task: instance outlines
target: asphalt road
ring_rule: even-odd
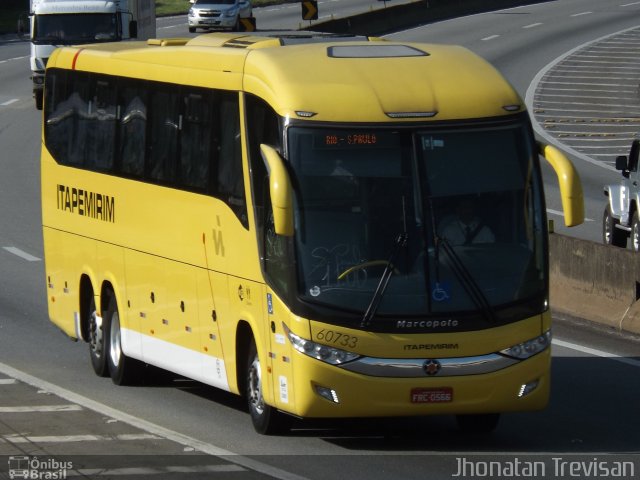
[[[298,424],[290,436],[264,438],[255,434],[243,405],[236,397],[189,381],[158,376],[142,387],[120,388],[92,374],[86,345],[70,342],[47,321],[39,199],[39,152],[40,116],[33,106],[28,79],[28,44],[0,40],[0,457],[0,478],[7,478],[10,466],[19,466],[20,455],[69,462],[67,475],[88,478],[156,478],[409,479],[452,478],[461,465],[478,469],[460,477],[480,478],[489,460],[506,469],[517,460],[538,468],[536,478],[567,478],[572,468],[586,468],[594,462],[612,468],[616,462],[633,462],[636,479],[640,468],[640,417],[638,413],[640,346],[638,340],[606,330],[595,330],[580,323],[558,319],[554,328],[552,401],[544,412],[505,415],[497,431],[486,438],[459,434],[451,417]],[[563,55],[602,37],[636,27],[640,4],[625,6],[610,0],[566,0],[459,19],[397,33],[393,38],[465,44],[495,64],[525,97],[537,75]],[[602,160],[576,158],[588,195],[587,216],[600,219],[602,184],[614,174]],[[547,188],[549,209],[560,210],[551,177]],[[599,230],[597,221],[573,231],[588,237]],[[267,28],[294,28],[284,23]]]

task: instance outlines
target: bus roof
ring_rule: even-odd
[[[153,80],[244,91],[258,95],[269,103],[280,115],[322,121],[387,122],[400,121],[469,119],[501,116],[524,110],[523,102],[511,86],[494,67],[467,49],[458,46],[396,42],[374,39],[352,39],[341,37],[276,37],[215,33],[202,35],[191,39],[153,39],[146,42],[125,42],[64,48],[51,58],[48,65]]]

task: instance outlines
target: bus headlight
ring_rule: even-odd
[[[303,338],[291,332],[287,326],[283,322],[283,327],[291,343],[296,350],[306,355],[324,362],[334,365],[342,364],[357,359],[360,355],[333,347],[317,343]]]
[[[501,354],[514,358],[521,359],[526,359],[543,351],[550,346],[552,337],[550,329],[540,336],[522,343],[500,351]]]

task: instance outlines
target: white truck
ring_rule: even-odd
[[[31,49],[30,58],[35,104],[37,109],[42,109],[43,99],[44,73],[47,61],[53,50],[59,46],[119,41],[133,38],[146,39],[155,37],[155,0],[30,0],[30,33]]]
[[[629,155],[616,157],[616,169],[622,172],[622,178],[619,184],[609,184],[604,186],[604,194],[607,200],[603,216],[603,240],[605,244],[626,248],[629,237],[631,241],[631,246],[634,251],[640,252],[640,139],[635,139],[632,143]]]

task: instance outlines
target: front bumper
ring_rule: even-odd
[[[474,414],[540,410],[546,407],[549,396],[551,349],[547,349],[528,359],[516,362],[495,371],[468,375],[391,377],[379,377],[352,371],[324,363],[297,352],[293,352],[292,365],[293,380],[290,384],[293,388],[292,395],[288,395],[287,404],[279,403],[278,408],[302,417],[373,417],[418,416],[441,414]],[[416,391],[451,392],[451,398],[444,401],[416,401]],[[333,392],[336,398],[332,401],[319,394],[319,390]],[[524,385],[536,385],[526,395],[522,395]]]
[[[230,17],[222,16],[217,17],[202,17],[196,16],[188,18],[188,23],[189,27],[204,28],[232,28],[236,26],[237,20],[237,16]]]

